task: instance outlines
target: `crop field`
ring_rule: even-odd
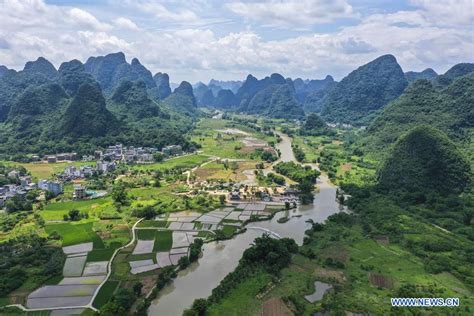
[[[46,163],[13,163],[16,165],[20,165],[26,168],[30,172],[32,176],[38,179],[47,179],[51,177],[55,174],[63,172],[66,167],[70,165],[73,165],[78,167],[86,165],[95,166],[96,162],[73,161],[75,162],[68,162]],[[4,163],[11,164],[11,162],[6,162]]]
[[[84,267],[87,257],[85,256],[81,256],[77,257],[68,257],[65,262],[63,269],[63,276],[68,277],[77,277],[81,276],[83,271]]]
[[[132,168],[135,170],[144,170],[144,171],[148,170],[152,171],[153,170],[167,170],[175,168],[179,168],[188,169],[198,166],[208,160],[210,160],[208,156],[197,154],[191,154],[183,156],[169,159],[162,162],[150,164],[134,165]]]
[[[70,210],[75,209],[87,214],[91,217],[99,218],[102,212],[115,211],[112,201],[110,197],[104,197],[106,198],[101,198],[89,200],[76,201],[58,202],[53,202],[46,205],[40,214],[46,221],[52,221],[63,220],[64,215],[67,215]]]
[[[163,221],[147,220],[143,220],[145,221],[141,221],[137,226],[138,227],[151,227],[162,228],[166,228],[169,224],[169,222],[167,221]]]
[[[245,153],[239,152],[244,146],[241,140],[245,135],[230,135],[217,131],[218,130],[226,129],[227,127],[241,130],[258,139],[266,140],[272,140],[274,139],[261,133],[258,133],[246,126],[233,123],[232,121],[223,120],[203,119],[198,125],[197,129],[193,133],[191,139],[202,146],[201,150],[206,154],[223,158],[245,158],[249,156]]]
[[[99,308],[106,304],[112,296],[119,284],[119,281],[107,281],[101,288],[93,303],[94,308]]]
[[[155,237],[155,241],[153,249],[154,252],[164,251],[168,251],[171,249],[173,240],[172,239],[172,232],[170,231],[156,231]]]
[[[138,229],[137,231],[136,229],[137,238],[140,240],[154,240],[156,231],[152,229]]]
[[[113,248],[99,249],[93,250],[87,254],[87,262],[107,261],[110,260],[116,248],[114,247]]]
[[[210,163],[197,169],[194,173],[199,179],[204,180],[208,179],[221,180],[228,180],[239,181],[246,180],[248,177],[244,173],[244,171],[254,169],[256,164],[254,161],[240,161],[235,163],[234,168],[230,162],[227,169],[223,163],[213,162]],[[254,171],[251,171],[252,176]]]
[[[302,149],[305,154],[305,158],[306,162],[314,162],[319,156],[320,151],[323,145],[322,142],[325,136],[293,136],[293,144],[298,146]]]
[[[86,223],[61,223],[47,224],[45,227],[46,233],[51,234],[54,230],[61,236],[62,246],[68,246],[88,242],[93,242],[94,246],[94,249],[104,248],[104,244],[100,238],[92,229],[93,222],[88,222]]]

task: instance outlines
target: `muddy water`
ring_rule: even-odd
[[[228,273],[234,270],[244,250],[248,248],[255,238],[262,235],[263,230],[249,229],[244,233],[236,236],[230,240],[208,243],[203,246],[203,257],[199,261],[180,273],[173,283],[166,287],[152,304],[149,310],[149,315],[161,315],[174,316],[182,315],[183,311],[190,306],[195,299],[208,297],[212,291]],[[252,223],[247,227],[259,227],[271,230],[283,237],[293,238],[299,244],[303,243],[304,231],[311,226],[306,221],[311,218],[314,222],[323,222],[326,218],[343,209],[336,201],[336,187],[329,183],[328,178],[322,175],[318,181],[318,192],[314,195],[314,204],[301,206],[294,210],[279,212],[272,220]],[[295,161],[291,146],[291,139],[282,133],[282,141],[277,146],[281,152],[281,161]],[[290,220],[284,223],[277,223],[278,218],[286,215],[291,216]]]
[[[293,151],[291,147],[292,141],[291,143],[291,138],[285,134],[279,133],[278,134],[281,138],[280,142],[276,144],[277,149],[279,149],[281,154],[280,158],[279,160],[284,162],[295,161],[296,161]]]

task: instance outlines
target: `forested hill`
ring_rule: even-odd
[[[371,125],[367,128],[365,142],[366,148],[370,151],[379,153],[396,141],[398,137],[411,128],[424,124],[437,128],[447,134],[452,139],[460,143],[468,144],[472,138],[472,130],[474,126],[474,72],[465,76],[459,77],[446,87],[440,88],[428,80],[417,80],[397,99],[384,108]]]
[[[421,125],[410,130],[399,138],[379,173],[379,182],[382,187],[392,192],[398,192],[398,191],[423,193],[425,195],[432,193],[439,195],[459,194],[467,187],[470,181],[470,167],[466,158],[451,140],[442,132],[430,126]]]
[[[154,76],[135,58],[129,65],[122,52],[98,57],[91,57],[85,65],[77,60],[65,62],[57,69],[43,57],[26,64],[23,71],[5,70],[0,77],[0,154],[35,153],[48,153],[64,151],[75,151],[81,153],[89,153],[98,145],[106,146],[118,142],[138,146],[153,146],[160,147],[170,144],[180,144],[186,147],[190,145],[183,136],[192,126],[192,122],[199,116],[191,85],[184,83],[171,94],[168,75],[159,73]]]
[[[384,55],[367,64],[360,67],[341,80],[329,93],[322,104],[322,116],[327,120],[333,122],[356,124],[366,124],[376,111],[399,96],[404,90],[408,83],[402,70],[394,56],[390,55]]]

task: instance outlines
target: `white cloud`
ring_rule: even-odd
[[[233,2],[226,5],[228,9],[237,14],[242,16],[248,20],[269,26],[291,27],[298,26],[309,26],[322,23],[327,23],[339,18],[351,18],[355,16],[351,6],[346,0],[292,0],[288,1],[274,0],[263,0],[265,1]]]
[[[159,20],[156,22],[165,21],[177,22],[188,23],[193,23],[199,20],[198,16],[192,11],[188,9],[184,9],[180,8],[174,11],[170,10],[163,5],[159,3],[153,2],[133,2],[135,6],[143,12],[151,14]]]
[[[81,27],[102,31],[108,30],[112,27],[108,24],[100,22],[97,18],[88,12],[84,10],[77,8],[73,8],[69,10],[68,14],[71,19]]]
[[[131,20],[127,18],[121,17],[114,19],[114,24],[118,27],[124,29],[126,29],[134,31],[138,31],[139,29],[139,27]]]
[[[338,28],[329,33],[302,33],[298,36],[278,37],[271,40],[251,28],[234,23],[232,31],[218,25],[203,26],[199,22],[204,20],[195,13],[184,14],[178,2],[172,11],[167,9],[164,2],[159,3],[147,1],[131,2],[127,8],[102,15],[97,11],[88,12],[75,7],[49,5],[39,0],[0,0],[0,63],[20,70],[26,61],[44,56],[58,66],[62,62],[75,58],[84,61],[89,57],[120,51],[125,52],[128,59],[136,57],[153,72],[168,71],[172,80],[205,81],[212,77],[224,79],[243,79],[249,72],[260,77],[277,71],[286,76],[297,77],[320,78],[329,73],[339,79],[355,68],[383,54],[391,53],[396,56],[404,70],[421,70],[430,66],[441,73],[457,62],[472,62],[474,44],[470,27],[461,23],[451,26],[444,22],[441,26],[435,23],[429,12],[435,12],[434,7],[426,8],[418,5],[416,9],[386,13],[370,14],[358,20],[357,24]],[[305,21],[301,25],[332,18],[345,12],[343,0],[339,11],[324,12],[323,17],[310,18],[316,14],[304,11],[298,16]],[[286,23],[299,23],[286,18],[285,12],[281,17],[264,20],[268,25],[271,20],[280,27]],[[145,13],[143,5],[150,5],[149,15]],[[140,22],[139,30],[134,21]]]
[[[435,24],[470,27],[472,32],[474,21],[474,1],[470,0],[411,0],[412,4],[421,8],[426,19]]]

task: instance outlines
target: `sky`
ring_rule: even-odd
[[[0,0],[0,64],[19,70],[30,60],[43,56],[57,67],[64,61],[75,59],[85,62],[89,56],[98,56],[120,51],[124,52],[128,61],[135,57],[153,73],[167,71],[172,82],[189,81],[193,83],[198,81],[207,82],[212,78],[224,80],[243,80],[250,73],[259,78],[277,72],[286,77],[320,79],[329,74],[339,80],[356,68],[384,54],[394,54],[404,71],[420,71],[429,67],[441,74],[458,62],[474,62],[474,0],[313,0],[229,0],[97,0]]]

